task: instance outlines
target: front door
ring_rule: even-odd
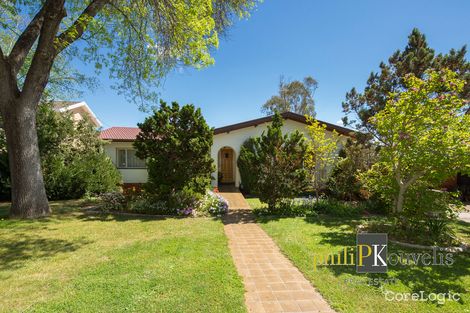
[[[221,151],[221,167],[220,172],[221,170],[222,176],[221,183],[234,183],[233,164],[233,150],[230,148],[223,148]]]

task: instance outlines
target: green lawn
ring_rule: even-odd
[[[34,221],[0,219],[0,311],[71,312],[245,312],[243,285],[232,262],[221,222],[207,218],[178,218],[162,219],[127,217],[98,216],[83,214],[78,210],[86,204],[80,201],[52,202],[55,214],[51,217]],[[0,216],[6,217],[7,204],[0,204]]]
[[[452,268],[441,266],[423,267],[391,266],[386,274],[357,274],[354,266],[321,266],[314,270],[313,257],[314,253],[326,253],[339,252],[343,246],[355,246],[355,227],[361,220],[322,217],[316,218],[284,218],[280,219],[266,218],[259,218],[260,225],[277,243],[281,249],[306,276],[336,310],[340,312],[453,312],[470,312],[470,255],[459,254]],[[345,282],[348,278],[364,282],[369,278],[381,278],[396,278],[398,283],[384,285],[385,290],[396,292],[418,292],[422,290],[426,292],[442,293],[450,291],[460,293],[462,297],[462,302],[447,301],[443,306],[433,302],[405,301],[387,301],[378,286],[370,286],[362,284],[353,284]],[[467,238],[470,231],[470,225],[462,222],[454,226],[460,235]],[[405,250],[393,245],[389,245],[389,253]],[[253,207],[262,204],[256,199],[247,199]]]

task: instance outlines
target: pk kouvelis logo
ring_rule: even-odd
[[[449,252],[447,253],[440,252],[437,248],[433,248],[432,252],[408,252],[403,252],[389,253],[388,248],[388,235],[385,233],[358,233],[356,237],[356,247],[344,247],[339,252],[324,254],[314,254],[313,259],[315,271],[318,266],[355,266],[358,273],[386,273],[389,265],[416,266],[452,266],[454,262],[453,254]]]

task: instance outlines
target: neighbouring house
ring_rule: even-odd
[[[102,124],[87,104],[87,103],[83,101],[77,102],[79,101],[53,101],[53,108],[55,111],[63,113],[64,112],[70,113],[73,120],[78,122],[86,117],[88,117],[91,122],[97,127],[95,128],[101,128]]]
[[[248,138],[260,136],[264,130],[265,131],[272,120],[272,116],[269,116],[260,118],[226,126],[214,129],[214,139],[211,154],[216,166],[216,170],[212,175],[214,179],[213,186],[221,184],[233,184],[238,188],[240,184],[240,174],[237,165],[237,159],[242,145]],[[100,135],[101,139],[109,141],[109,144],[105,148],[107,153],[122,175],[124,184],[131,185],[143,183],[147,181],[147,173],[144,160],[138,159],[135,155],[135,150],[133,146],[133,142],[140,130],[135,127],[112,127],[102,131]],[[283,133],[288,133],[298,130],[307,135],[306,124],[306,118],[302,115],[290,112],[281,113],[284,119]],[[325,122],[319,121],[326,125],[326,131],[329,132],[335,131],[341,135],[350,136],[353,130]],[[220,175],[221,181],[218,180]]]

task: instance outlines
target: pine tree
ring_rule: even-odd
[[[188,104],[180,107],[175,101],[170,106],[161,100],[160,108],[138,125],[141,130],[134,143],[138,157],[147,161],[148,173],[148,182],[145,188],[148,193],[158,196],[160,200],[167,200],[186,189],[202,195],[210,185],[211,179],[211,174],[214,170],[213,163],[210,153],[213,141],[213,129],[208,126],[200,109]]]
[[[421,33],[418,29],[413,29],[408,38],[408,43],[403,51],[398,50],[389,58],[388,63],[381,62],[380,67],[380,71],[371,73],[364,91],[360,94],[354,87],[346,95],[346,100],[343,104],[343,111],[347,114],[343,119],[344,124],[354,126],[370,135],[375,135],[375,126],[371,124],[369,119],[382,110],[385,106],[390,94],[404,91],[406,88],[404,81],[407,75],[412,74],[416,77],[422,79],[426,71],[432,69],[439,71],[446,68],[457,73],[459,79],[465,80],[466,84],[459,96],[463,99],[470,99],[470,63],[466,59],[466,45],[459,50],[451,49],[447,55],[440,54],[436,55],[434,50],[428,46],[425,35]],[[357,120],[348,120],[351,114],[356,116]],[[464,110],[470,110],[470,106],[468,105]]]
[[[268,204],[270,209],[275,209],[280,200],[284,198],[290,198],[296,196],[305,189],[307,182],[307,172],[304,167],[304,163],[306,159],[307,147],[304,137],[298,130],[289,134],[282,134],[282,128],[283,122],[280,114],[276,111],[272,123],[268,128],[267,132],[263,132],[262,136],[257,138],[255,151],[257,152],[256,160],[257,164],[257,183],[254,191],[259,194],[260,200]]]

